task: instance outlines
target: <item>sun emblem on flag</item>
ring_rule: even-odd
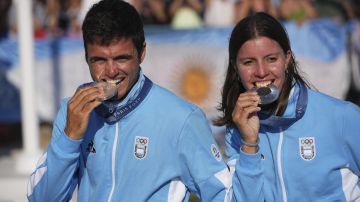
[[[211,60],[205,58],[205,55],[193,55],[185,57],[180,61],[176,65],[175,70],[172,75],[173,79],[171,90],[181,97],[195,104],[204,110],[204,111],[209,118],[216,116],[217,112],[216,108],[220,100],[220,94],[222,77],[223,75],[221,71],[219,70],[220,68],[210,62]]]

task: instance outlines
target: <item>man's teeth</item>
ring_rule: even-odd
[[[115,80],[108,80],[107,82],[113,85],[116,85],[122,81],[119,79]]]
[[[255,84],[257,88],[264,87],[265,87],[271,84],[271,81],[268,81],[264,82],[256,82]]]

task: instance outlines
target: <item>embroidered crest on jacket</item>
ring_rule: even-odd
[[[134,154],[135,158],[140,159],[140,160],[145,158],[147,154],[149,144],[149,140],[148,137],[136,136],[134,142]]]
[[[314,137],[302,137],[300,138],[299,139],[299,149],[300,155],[303,160],[309,161],[315,158],[316,154],[316,150],[315,139]]]
[[[222,157],[222,156],[219,149],[218,148],[215,144],[212,144],[211,147],[211,151],[213,155],[217,161],[221,161]]]

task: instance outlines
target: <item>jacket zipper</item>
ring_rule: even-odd
[[[287,196],[285,186],[283,175],[282,168],[282,152],[283,138],[284,134],[282,128],[280,128],[279,140],[277,150],[277,167],[279,179],[281,187],[282,193],[283,202],[287,202]]]
[[[108,202],[111,202],[115,187],[115,165],[116,153],[118,137],[119,123],[115,125],[115,129],[114,140],[112,148],[111,172],[112,178],[112,187],[108,198]]]

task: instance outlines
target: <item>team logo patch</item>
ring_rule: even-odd
[[[148,137],[136,136],[134,142],[134,154],[135,158],[142,160],[143,159],[146,157],[148,151],[149,141]]]
[[[211,147],[211,151],[213,155],[217,161],[221,161],[222,160],[222,156],[219,149],[218,148],[215,144],[212,144]]]
[[[303,137],[299,138],[299,149],[300,155],[303,160],[309,161],[315,158],[316,154],[315,138],[313,137]]]

